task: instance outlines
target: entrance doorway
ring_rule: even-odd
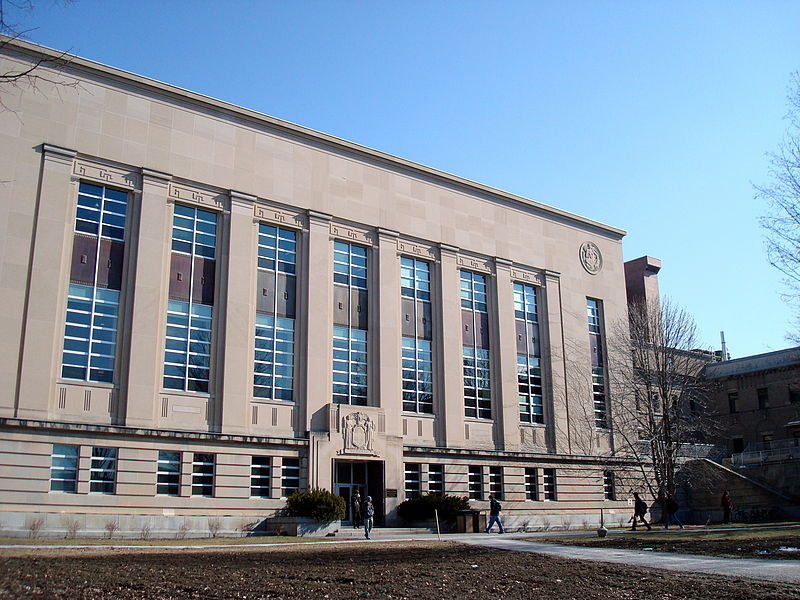
[[[346,518],[342,524],[352,524],[352,512],[351,499],[357,489],[363,501],[369,494],[372,498],[375,511],[374,519],[375,525],[382,525],[384,521],[383,496],[383,463],[374,461],[357,461],[335,460],[334,465],[334,492],[346,501]]]

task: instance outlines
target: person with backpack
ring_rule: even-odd
[[[631,531],[636,531],[637,519],[641,521],[649,530],[653,529],[647,521],[645,517],[649,507],[648,507],[647,503],[642,500],[637,492],[633,492],[634,500],[634,514],[632,518],[632,526]]]
[[[502,509],[502,505],[497,500],[491,493],[489,496],[490,506],[490,519],[487,527],[484,533],[490,533],[495,523],[498,525],[500,534],[505,533],[503,525],[500,518],[500,513]]]
[[[366,539],[371,539],[370,534],[373,528],[374,514],[374,507],[371,496],[366,496],[362,512],[364,522],[365,536]]]

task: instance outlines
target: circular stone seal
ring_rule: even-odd
[[[579,251],[581,263],[585,270],[592,275],[599,273],[603,265],[603,261],[601,253],[597,245],[592,242],[584,242],[581,246]]]

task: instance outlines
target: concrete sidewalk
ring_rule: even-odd
[[[724,558],[698,555],[628,550],[608,548],[593,548],[574,546],[564,546],[538,543],[529,538],[525,537],[484,534],[483,536],[471,536],[456,540],[462,543],[496,549],[536,553],[564,558],[598,561],[685,572],[702,573],[738,578],[748,578],[766,581],[800,584],[800,560],[781,560]]]

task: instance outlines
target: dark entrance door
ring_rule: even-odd
[[[383,462],[337,460],[334,463],[334,492],[344,498],[347,505],[347,517],[343,524],[352,524],[351,505],[351,498],[357,489],[360,493],[363,501],[368,495],[372,497],[375,513],[374,520],[376,525],[384,525],[384,519]]]

